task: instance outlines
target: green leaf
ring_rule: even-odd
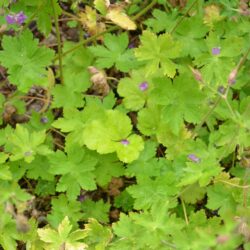
[[[127,212],[133,209],[134,201],[134,199],[129,194],[126,190],[122,192],[117,196],[115,198],[114,203],[115,207],[120,208],[122,208],[123,211]]]
[[[62,175],[59,180],[56,189],[57,191],[62,192],[67,191],[67,196],[70,200],[74,200],[80,193],[80,189],[90,190],[94,190],[96,187],[95,180],[94,182],[95,177],[93,172],[97,163],[97,159],[96,159],[86,150],[76,145],[66,150],[68,151],[66,156],[62,151],[58,151],[50,156],[49,155],[49,159],[51,166],[49,172],[55,175]]]
[[[177,9],[173,9],[171,13],[168,13],[159,9],[154,9],[152,13],[152,16],[155,18],[150,18],[145,21],[144,23],[149,27],[156,33],[158,33],[162,31],[170,32],[172,28],[175,24],[176,22],[176,18],[178,14],[178,13]]]
[[[98,200],[100,201],[95,202],[90,199],[86,200],[84,200],[81,205],[82,211],[83,211],[82,218],[82,219],[86,220],[90,218],[93,218],[102,223],[107,223],[109,220],[109,216],[110,204],[108,203],[104,203],[103,200]]]
[[[7,137],[6,150],[11,153],[10,160],[14,161],[18,160],[23,159],[28,163],[32,162],[37,154],[40,155],[48,155],[52,152],[51,151],[48,147],[48,146],[43,144],[45,140],[46,136],[45,130],[30,133],[26,128],[21,125],[17,124],[16,128],[12,134],[8,134]]]
[[[105,154],[115,152],[117,152],[118,158],[122,161],[126,162],[130,162],[138,158],[140,152],[143,148],[143,142],[141,137],[137,135],[131,135],[132,125],[130,119],[124,114],[119,111],[115,110],[107,110],[103,119],[98,119],[94,120],[85,126],[83,133],[84,142],[89,149],[94,150],[101,154]]]
[[[203,187],[199,187],[201,186],[197,183],[195,183],[189,186],[182,192],[181,197],[185,202],[192,204],[196,204],[196,202],[203,199],[205,195],[206,191],[207,190]]]
[[[107,8],[105,0],[94,0],[94,5],[95,7],[102,15],[106,15],[107,11]]]
[[[68,217],[66,216],[63,220],[59,225],[57,231],[53,229],[49,228],[38,229],[37,231],[40,238],[40,239],[46,243],[46,249],[50,250],[59,249],[63,247],[65,247],[65,249],[70,249],[74,250],[81,249],[86,249],[87,245],[83,243],[82,243],[78,241],[83,239],[87,236],[86,235],[83,230],[79,230],[71,232],[72,228],[72,225],[71,225]],[[76,235],[77,232],[78,237],[71,237]]]
[[[173,132],[177,134],[180,130],[183,124],[183,120],[184,120],[190,123],[199,123],[202,117],[204,110],[204,104],[205,99],[196,81],[188,75],[184,74],[175,78],[173,84],[169,79],[165,78],[160,78],[155,81],[155,89],[151,92],[150,97],[150,102],[159,105],[164,105],[162,112],[163,119],[171,128]]]
[[[64,84],[62,85],[57,85],[53,88],[52,93],[54,97],[53,104],[52,102],[52,107],[63,107],[67,108],[78,107],[82,107],[84,104],[83,97],[84,97],[82,93],[86,91],[91,85],[89,72],[87,68],[91,65],[93,61],[93,57],[91,53],[85,48],[82,47],[75,50],[71,53],[63,58],[63,62]],[[64,44],[63,51],[67,51],[75,47],[77,45],[72,42],[65,42]],[[65,100],[65,93],[67,93],[67,97]]]
[[[238,37],[226,37],[225,39],[221,39],[215,34],[210,32],[209,36],[206,38],[207,52],[204,53],[196,58],[195,63],[198,67],[202,67],[201,71],[204,82],[210,85],[217,86],[222,85],[226,86],[229,74],[236,65],[234,58],[238,56],[242,53],[243,42],[242,38]],[[221,52],[217,55],[213,55],[212,50],[214,48],[219,48]]]
[[[119,70],[124,72],[128,72],[129,70],[134,68],[138,66],[139,65],[135,60],[133,53],[133,50],[127,48],[128,46],[128,37],[126,33],[123,33],[119,35],[118,36],[110,34],[106,34],[104,37],[104,46],[99,45],[95,46],[91,46],[89,49],[94,55],[97,59],[95,65],[100,68],[110,68],[114,66]]]
[[[136,110],[134,111],[141,109],[145,104],[151,91],[154,87],[152,80],[148,77],[145,77],[145,69],[140,69],[142,70],[135,70],[131,72],[131,75],[129,79],[128,77],[122,78],[119,82],[118,89],[117,89],[120,96],[124,97],[123,102],[124,105],[127,109],[132,110]],[[145,89],[141,88],[145,86]]]
[[[139,48],[135,49],[135,55],[139,61],[145,62],[146,66],[145,75],[148,76],[156,72],[160,67],[163,72],[163,74],[168,76],[172,78],[176,75],[176,66],[172,59],[179,57],[180,53],[180,44],[174,40],[170,34],[164,34],[157,36],[153,33],[149,31],[144,31],[140,38],[141,44]]]
[[[3,49],[0,53],[0,60],[3,66],[7,68],[9,76],[8,78],[11,83],[17,85],[19,90],[24,92],[28,91],[30,87],[34,85],[38,85],[47,86],[48,82],[47,77],[46,67],[50,65],[54,55],[54,51],[45,47],[38,47],[38,39],[33,39],[33,35],[30,30],[26,30],[16,37],[4,36],[2,41],[2,45]]]
[[[75,200],[69,201],[65,195],[61,194],[57,197],[52,199],[52,209],[50,213],[47,217],[48,220],[50,224],[54,229],[58,226],[65,216],[68,216],[70,220],[74,227],[75,229],[77,226],[77,221],[79,221],[82,215],[81,216],[80,207],[80,202],[79,202]]]
[[[85,224],[85,228],[84,231],[86,234],[85,242],[86,242],[89,247],[88,249],[102,250],[106,250],[109,242],[111,241],[113,235],[109,227],[105,227],[99,223],[98,222],[98,221],[92,218],[91,220],[90,218],[88,224]]]
[[[1,93],[0,96],[0,114],[4,114],[3,113],[4,109],[4,105],[5,99],[3,95]],[[2,120],[2,115],[0,117],[0,123],[1,125],[3,121]]]
[[[155,178],[143,177],[137,180],[137,184],[135,185],[130,186],[126,189],[129,194],[135,199],[134,206],[135,209],[147,209],[151,207],[158,202],[162,200],[167,200],[172,199],[171,205],[176,207],[176,200],[172,197],[174,196],[178,193],[179,189],[179,188],[175,187],[177,186],[176,180],[175,182],[174,174],[169,172],[169,173],[160,176]],[[144,194],[146,193],[147,195]]]
[[[111,181],[112,177],[118,177],[123,175],[124,173],[124,168],[121,162],[119,162],[115,154],[110,154],[106,155],[97,155],[96,157],[98,158],[98,162],[94,171],[94,174],[96,178],[96,182],[99,186],[104,187]]]
[[[16,250],[17,249],[17,245],[16,241],[18,238],[18,233],[16,227],[16,223],[15,221],[10,214],[6,212],[5,206],[2,204],[5,204],[1,202],[0,209],[0,233],[0,246],[4,249],[12,250]]]
[[[206,207],[212,210],[216,210],[219,209],[219,214],[224,217],[227,218],[228,215],[232,215],[235,214],[236,209],[237,205],[235,198],[234,198],[239,190],[235,190],[231,187],[229,186],[225,187],[225,185],[218,183],[218,184],[208,187],[207,193],[208,197],[208,201]]]

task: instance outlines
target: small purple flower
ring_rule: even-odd
[[[228,80],[228,84],[230,85],[234,85],[236,82],[236,78],[238,73],[238,69],[236,68],[232,70],[229,75]]]
[[[122,145],[123,144],[125,146],[129,145],[130,142],[126,139],[124,139],[120,141]]]
[[[200,161],[200,157],[199,159],[196,155],[192,154],[189,154],[188,157],[188,159],[196,163],[199,163]]]
[[[213,48],[212,49],[212,54],[215,55],[219,55],[221,51],[220,47],[215,47]]]
[[[21,12],[17,13],[18,14],[8,15],[6,16],[6,20],[8,24],[16,24],[20,25],[24,23],[27,18],[26,14],[25,16],[22,10]]]
[[[28,157],[32,155],[32,151],[26,151],[24,154],[25,157]]]
[[[219,86],[217,91],[221,94],[223,94],[221,95],[225,94],[226,90],[223,86]]]
[[[15,17],[12,15],[7,15],[6,18],[7,23],[9,24],[13,24],[17,21],[15,21]]]
[[[131,49],[135,48],[135,45],[132,41],[128,46],[129,49]]]
[[[145,82],[140,83],[139,88],[141,91],[146,91],[148,88],[148,82],[145,81]]]
[[[48,121],[49,121],[47,117],[41,117],[40,122],[44,124],[48,123]]]
[[[25,22],[25,21],[27,18],[26,14],[25,16],[24,13],[22,11],[16,14],[16,22],[20,25]]]

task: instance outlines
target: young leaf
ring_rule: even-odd
[[[121,97],[124,97],[123,102],[125,107],[130,110],[138,110],[142,108],[145,104],[151,91],[154,87],[153,82],[150,77],[145,77],[145,69],[141,69],[143,70],[136,70],[132,71],[130,77],[128,78],[129,77],[122,78],[119,82],[118,88],[118,92]]]
[[[175,42],[170,34],[164,34],[157,36],[153,33],[149,31],[144,31],[140,38],[141,44],[139,48],[135,49],[135,55],[139,61],[143,61],[146,65],[145,75],[148,76],[156,72],[160,67],[162,70],[164,75],[166,75],[172,78],[175,76],[177,66],[172,59],[179,57],[180,53],[180,45],[176,40]]]
[[[109,110],[105,112],[105,116],[101,119],[97,119],[87,124],[83,132],[84,142],[89,149],[93,150],[97,150],[98,153],[103,154],[117,152],[118,158],[122,161],[126,162],[130,162],[138,158],[140,152],[143,148],[143,142],[141,137],[137,135],[131,135],[132,125],[130,119],[124,114],[116,110]]]
[[[66,216],[63,221],[62,221],[58,227],[57,231],[53,229],[49,228],[38,229],[37,231],[40,238],[40,239],[46,243],[46,245],[45,249],[51,250],[58,249],[62,248],[63,247],[66,249],[73,249],[71,250],[83,249],[81,250],[87,249],[87,245],[84,243],[80,242],[78,242],[86,237],[86,235],[83,230],[78,230],[71,232],[72,230],[72,225],[71,225],[68,217]],[[76,238],[75,239],[76,232],[78,237]]]
[[[51,151],[48,147],[48,146],[43,144],[46,138],[46,135],[45,130],[30,133],[26,128],[21,125],[17,124],[15,131],[11,134],[7,135],[8,140],[5,147],[7,151],[11,153],[10,160],[14,161],[18,160],[23,159],[28,163],[32,162],[35,158],[36,154],[41,155],[47,155],[51,153]]]
[[[94,218],[90,218],[87,225],[86,223],[85,226],[84,232],[86,235],[85,241],[89,247],[89,249],[103,250],[107,249],[108,244],[111,240],[113,235],[109,227],[105,227],[96,220]]]

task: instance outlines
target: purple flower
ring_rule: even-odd
[[[24,154],[25,157],[28,157],[32,155],[32,151],[26,151]]]
[[[135,48],[135,45],[132,41],[128,46],[129,49]]]
[[[200,161],[200,157],[199,159],[196,155],[192,154],[189,154],[188,157],[188,159],[196,163],[199,163]]]
[[[221,95],[225,94],[226,90],[223,86],[219,86],[217,91],[221,94],[223,94]]]
[[[8,15],[6,16],[6,20],[8,24],[16,24],[20,25],[24,23],[27,18],[27,17],[22,11],[16,14],[10,15]]]
[[[48,123],[48,121],[49,121],[47,117],[41,117],[40,122],[44,124]]]
[[[125,146],[129,145],[130,142],[126,139],[124,139],[120,141],[122,145],[123,144]]]
[[[13,24],[17,21],[15,21],[15,17],[12,15],[7,15],[6,18],[7,23],[9,24]]]
[[[215,55],[219,55],[221,51],[220,47],[215,47],[213,48],[212,49],[212,54]]]
[[[20,25],[25,22],[25,21],[27,18],[26,14],[25,16],[24,13],[22,11],[16,14],[16,22]]]
[[[148,88],[148,82],[144,81],[146,82],[142,82],[139,86],[139,89],[142,91],[146,91]]]

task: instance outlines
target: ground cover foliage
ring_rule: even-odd
[[[250,249],[250,58],[250,12],[249,1],[239,0],[208,1],[202,0],[179,1],[175,0],[132,1],[78,0],[0,0],[1,11],[0,20],[0,92],[1,112],[0,147],[0,246],[5,250],[25,249],[30,250],[76,250],[80,249],[111,250],[165,250],[169,249],[192,250],[219,250]]]

